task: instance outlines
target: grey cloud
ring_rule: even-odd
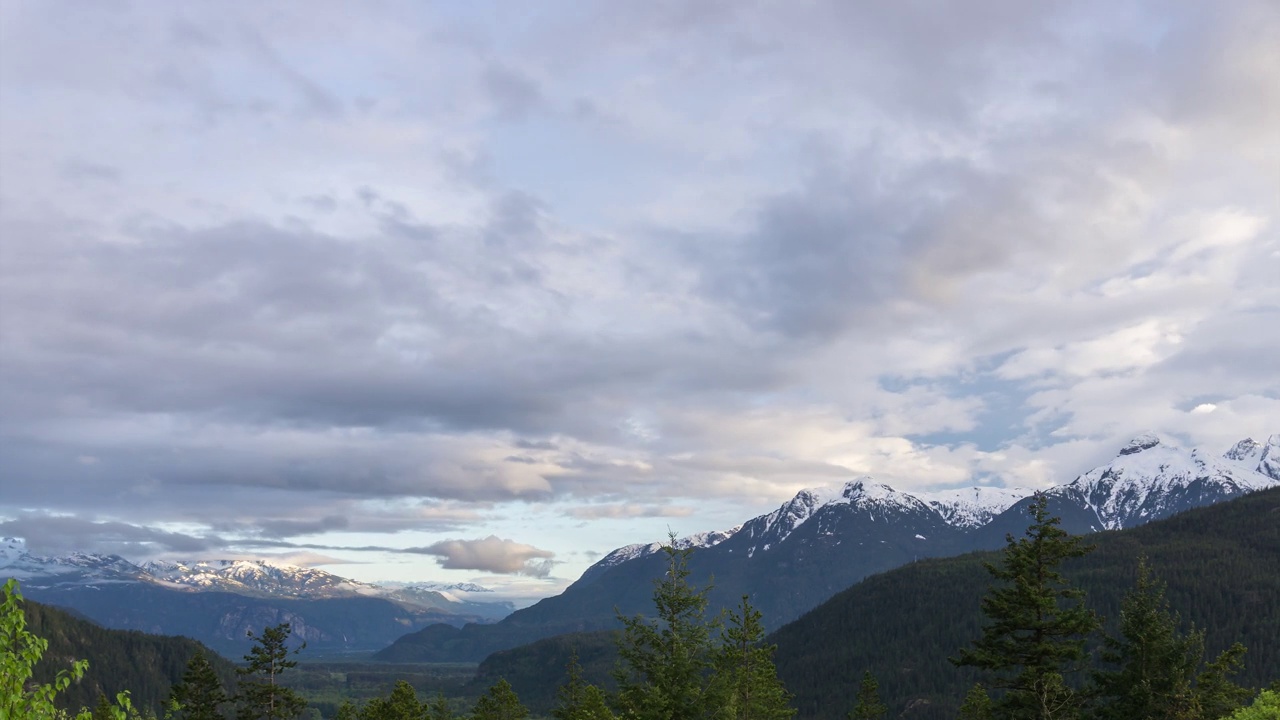
[[[528,76],[511,68],[491,63],[484,71],[482,77],[484,86],[494,102],[498,116],[507,120],[522,120],[542,104],[543,100],[538,84]]]
[[[441,567],[448,569],[470,569],[503,574],[519,574],[534,577],[547,577],[553,566],[555,553],[491,535],[485,538],[473,540],[449,540],[436,543],[426,547],[405,549],[405,552],[436,556]]]
[[[121,522],[88,520],[80,517],[32,513],[27,513],[0,523],[0,535],[26,538],[29,551],[38,555],[53,555],[81,551],[94,551],[131,557],[155,554],[159,552],[198,553],[224,546],[225,542],[216,536],[195,536]]]

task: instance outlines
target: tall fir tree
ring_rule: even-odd
[[[849,714],[850,720],[882,720],[888,711],[887,707],[880,699],[878,681],[870,671],[864,671],[860,685],[856,703],[854,708]]]
[[[213,666],[203,652],[197,652],[190,660],[184,672],[181,682],[171,689],[170,699],[175,708],[172,715],[173,720],[222,720],[223,715],[219,707],[228,701],[228,697]]]
[[[1237,685],[1230,678],[1242,669],[1246,648],[1238,642],[1223,652],[1197,676],[1195,691],[1195,701],[1198,713],[1198,720],[1217,720],[1230,714],[1248,702],[1251,696],[1250,691]]]
[[[518,697],[505,678],[501,678],[483,695],[479,698],[473,710],[472,715],[473,720],[523,720],[529,716],[529,711],[520,702]]]
[[[566,667],[566,680],[559,688],[557,694],[557,705],[551,711],[551,715],[558,720],[614,720],[615,716],[608,707],[605,695],[599,688],[586,682],[582,676],[582,669],[575,650]]]
[[[1119,636],[1106,638],[1101,659],[1115,668],[1094,673],[1098,704],[1096,716],[1100,720],[1130,720],[1135,717],[1150,720],[1187,720],[1197,715],[1193,683],[1203,654],[1204,634],[1193,630],[1184,634],[1179,629],[1180,617],[1170,609],[1164,594],[1164,586],[1152,578],[1145,558],[1139,558],[1137,585],[1124,598],[1121,606]]]
[[[1032,521],[1023,538],[1009,537],[1000,564],[985,563],[986,569],[997,583],[982,601],[982,609],[989,622],[971,648],[962,649],[954,664],[981,668],[993,675],[993,687],[1006,691],[993,702],[993,716],[1004,720],[1059,720],[1079,717],[1084,709],[1084,696],[1067,685],[1066,678],[1083,669],[1086,637],[1098,628],[1097,617],[1083,605],[1083,592],[1068,585],[1058,569],[1063,560],[1085,556],[1092,548],[1059,528],[1060,520],[1048,513],[1048,497],[1038,493],[1028,508]]]
[[[247,634],[256,642],[249,654],[244,656],[247,666],[238,670],[241,678],[236,699],[238,705],[237,720],[291,720],[300,716],[306,707],[306,701],[292,689],[280,684],[280,674],[297,665],[297,661],[289,658],[299,652],[305,644],[293,650],[288,649],[287,642],[292,630],[288,622],[276,626],[264,628],[261,635]]]
[[[688,559],[693,549],[676,549],[673,535],[664,549],[668,556],[668,569],[664,576],[655,582],[654,598],[656,618],[650,619],[643,616],[619,617],[624,627],[619,643],[620,668],[614,673],[619,685],[618,702],[623,715],[641,720],[695,720],[711,715],[714,697],[711,690],[709,673],[712,649],[710,640],[712,625],[705,618],[708,588],[697,589],[689,584]]]
[[[712,662],[718,699],[715,716],[724,720],[788,720],[797,712],[788,705],[789,695],[779,681],[772,656],[777,646],[761,644],[765,635],[760,612],[750,605],[748,596],[743,595],[739,606],[728,614],[728,622],[722,630],[719,647]]]

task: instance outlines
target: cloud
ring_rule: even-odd
[[[448,569],[468,569],[505,574],[516,574],[542,578],[548,576],[554,564],[555,553],[491,535],[485,538],[473,540],[447,540],[424,547],[407,549],[405,552],[436,556],[441,567]]]
[[[722,501],[743,518],[801,488],[868,472],[905,488],[953,485],[974,479],[1039,485],[1068,478],[1136,428],[1155,427],[1215,448],[1276,418],[1280,254],[1278,70],[1274,3],[1054,3],[1044,7],[980,0],[922,15],[906,4],[604,4],[582,13],[543,12],[518,21],[406,4],[352,15],[325,3],[302,10],[137,12],[128,8],[4,11],[0,71],[0,116],[0,341],[0,514],[80,518],[85,548],[154,548],[234,541],[266,549],[427,547],[443,536],[510,535],[529,508],[546,511],[545,552],[633,541],[638,519],[692,509],[691,526]],[[188,538],[146,535],[151,527],[192,529]]]
[[[687,517],[693,514],[693,509],[688,507],[667,505],[643,505],[628,503],[618,503],[616,504],[607,504],[570,507],[566,511],[570,516],[581,519],[588,520],[607,518],[643,518],[666,517]]]
[[[225,541],[216,536],[197,536],[115,521],[95,521],[73,516],[38,513],[27,513],[0,522],[0,535],[23,537],[30,552],[39,555],[56,555],[89,550],[132,557],[155,555],[159,553],[178,553],[182,554],[203,553],[224,545]]]

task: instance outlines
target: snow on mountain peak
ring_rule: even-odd
[[[1153,448],[1162,444],[1162,439],[1156,432],[1148,431],[1133,438],[1125,447],[1120,450],[1120,455],[1132,455]],[[1170,443],[1164,443],[1167,447]]]
[[[1225,497],[1275,486],[1276,480],[1264,473],[1259,473],[1235,460],[1205,455],[1198,450],[1185,451],[1151,434],[1146,434],[1130,442],[1111,463],[1091,470],[1060,489],[1079,491],[1097,514],[1105,529],[1120,529],[1168,515],[1171,511],[1170,500],[1184,494],[1209,492]],[[1247,453],[1249,445],[1239,442],[1236,447]]]
[[[938,512],[949,525],[962,528],[976,528],[986,524],[1019,501],[1033,494],[1034,490],[1019,487],[1007,488],[988,486],[979,486],[924,493],[917,493],[917,497]]]
[[[1257,459],[1263,451],[1263,447],[1250,437],[1237,442],[1231,449],[1224,453],[1224,457],[1233,461],[1242,462],[1247,464]]]
[[[4,537],[0,539],[0,568],[9,566],[16,562],[21,557],[26,555],[26,548],[24,538],[8,537]]]
[[[632,544],[615,549],[596,562],[583,573],[578,582],[584,581],[596,576],[613,567],[627,561],[655,554],[661,551],[668,543],[662,542]],[[712,547],[730,538],[744,526],[739,525],[727,530],[703,532],[676,539],[672,545],[675,549],[704,548]]]

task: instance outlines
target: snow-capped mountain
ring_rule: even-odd
[[[478,602],[426,587],[426,583],[385,586],[352,580],[322,570],[250,560],[151,561],[138,565],[119,556],[79,553],[55,557],[39,557],[29,553],[23,540],[18,538],[0,538],[0,577],[16,577],[26,591],[96,588],[114,584],[144,584],[186,593],[219,592],[254,598],[312,600],[367,597],[387,599],[414,610],[427,610],[496,619],[510,612],[512,605],[506,601]],[[473,584],[478,589],[456,593],[489,592]]]
[[[140,566],[147,581],[177,589],[200,591],[220,591],[255,597],[281,597],[313,599],[360,596],[380,597],[388,594],[384,589],[374,585],[344,578],[318,569],[284,565],[278,566],[262,561],[240,560],[209,560],[205,561],[153,561]]]
[[[919,498],[933,508],[951,525],[962,528],[977,528],[986,524],[1021,500],[1033,494],[1031,489],[1019,487],[1007,488],[988,486],[982,486],[915,494]]]
[[[692,537],[679,543],[701,548],[689,558],[690,582],[714,585],[708,594],[712,611],[732,606],[746,593],[771,628],[784,624],[870,574],[881,572],[921,559],[1003,547],[1007,534],[1019,535],[1027,526],[1030,489],[981,487],[920,493],[904,492],[864,477],[837,486],[804,489],[773,511],[748,520],[737,530]],[[1129,527],[1280,484],[1268,471],[1280,455],[1280,436],[1273,436],[1266,445],[1243,441],[1224,456],[1180,448],[1170,440],[1146,432],[1121,448],[1114,460],[1044,492],[1064,528],[1077,533]],[[492,652],[556,634],[617,626],[617,615],[649,610],[652,581],[666,569],[660,542],[625,546],[604,556],[563,593],[516,612],[497,624],[449,630],[433,628],[402,639],[388,656],[401,661],[477,660]]]
[[[1154,433],[1144,433],[1127,444],[1112,462],[1083,474],[1067,485],[1054,488],[1050,493],[1079,500],[1098,517],[1099,528],[1112,530],[1131,527],[1172,515],[1187,509],[1206,505],[1280,484],[1276,479],[1248,467],[1251,440],[1239,443],[1223,456],[1208,455],[1197,449],[1183,450],[1171,441]],[[1257,452],[1260,461],[1268,447]],[[1245,464],[1235,457],[1246,457]]]
[[[491,593],[495,590],[474,583],[466,582],[449,583],[431,582],[406,583],[402,587],[407,587],[424,590],[444,592],[469,593]]]
[[[653,542],[627,545],[613,550],[586,570],[579,581],[588,579],[622,563],[658,554],[669,542]],[[703,532],[676,539],[671,545],[677,549],[700,548],[709,548],[717,545],[731,537],[744,526],[740,525],[726,530],[710,531]]]
[[[1246,438],[1238,443],[1223,456],[1228,459],[1241,464],[1250,469],[1267,476],[1274,480],[1280,481],[1280,434],[1274,434],[1269,437],[1265,445],[1260,444],[1251,438]]]

